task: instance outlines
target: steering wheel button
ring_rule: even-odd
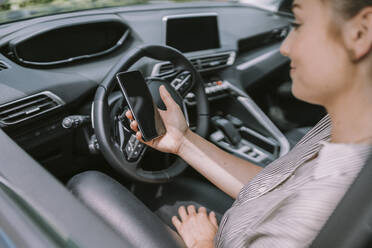
[[[100,148],[98,143],[96,141],[94,144],[95,149],[99,150]]]
[[[136,140],[137,140],[135,135],[132,135],[130,138],[129,142],[133,144],[133,142],[134,144]]]
[[[173,80],[171,84],[172,86],[176,88],[182,80],[178,78],[177,78]]]

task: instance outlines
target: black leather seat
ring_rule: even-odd
[[[152,210],[167,224],[174,230],[176,230],[171,222],[171,217],[178,214],[178,208],[183,205],[193,205],[197,208],[201,206],[205,207],[209,213],[209,211],[215,211],[218,223],[221,219],[223,215],[231,206],[235,200],[214,186],[207,182],[205,182],[199,179],[187,178],[180,177],[169,183],[159,186],[156,197],[147,199],[147,203],[150,199],[151,203],[146,205],[151,205]]]
[[[130,241],[133,247],[150,248],[185,247],[184,243],[177,233],[164,224],[159,217],[152,212],[128,190],[120,184],[111,178],[97,171],[89,171],[74,176],[69,182],[67,186],[72,192],[78,198],[89,208],[95,213],[102,218],[117,232]]]

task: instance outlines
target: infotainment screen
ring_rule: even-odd
[[[173,47],[183,52],[189,52],[202,50],[220,48],[220,42],[217,21],[217,15],[205,15],[201,16],[170,17],[166,18],[166,45]]]

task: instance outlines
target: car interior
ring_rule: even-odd
[[[9,224],[0,231],[0,242],[5,242],[3,231],[13,237],[20,247],[31,240],[38,247],[184,247],[171,222],[169,209],[189,202],[216,211],[218,220],[234,201],[175,155],[161,153],[137,141],[125,116],[128,105],[119,88],[115,76],[119,72],[137,70],[141,72],[158,107],[163,108],[159,94],[159,86],[164,85],[185,114],[190,129],[229,153],[263,167],[287,153],[326,113],[324,108],[297,100],[291,93],[291,80],[289,76],[289,59],[280,54],[280,45],[290,30],[289,23],[292,19],[290,8],[291,1],[283,1],[280,11],[274,12],[238,2],[202,2],[166,3],[85,10],[33,18],[0,25],[0,103],[1,185],[0,198],[5,200],[1,209],[8,209],[14,215],[0,215],[0,222]],[[29,218],[39,221],[23,223],[16,218],[19,205]],[[11,197],[17,197],[17,204],[8,202]]]

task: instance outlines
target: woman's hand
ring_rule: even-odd
[[[191,205],[187,207],[187,212],[185,207],[181,206],[178,211],[179,213],[180,219],[176,216],[172,216],[172,222],[188,248],[193,248],[206,247],[204,248],[214,247],[214,238],[217,232],[218,226],[216,217],[214,212],[212,212],[208,215],[205,207],[200,207],[196,213],[195,206]]]
[[[136,132],[136,136],[140,141],[153,148],[162,152],[177,154],[186,134],[189,132],[191,132],[188,126],[184,116],[178,104],[177,105],[171,96],[164,86],[161,86],[159,89],[161,98],[165,105],[167,110],[163,111],[163,110],[158,109],[161,117],[166,128],[166,133],[162,136],[152,140],[148,142],[143,141],[141,132],[139,132],[138,127],[138,123],[134,119],[131,111],[126,111],[126,117],[132,121],[130,125],[131,129]]]

